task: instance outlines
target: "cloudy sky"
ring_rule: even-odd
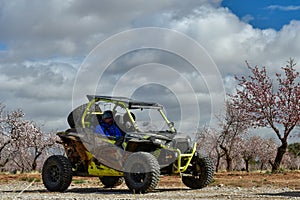
[[[300,2],[291,0],[280,1],[276,0],[255,1],[221,0],[164,0],[156,1],[136,0],[116,1],[92,0],[88,1],[72,0],[63,1],[57,0],[42,1],[38,0],[0,0],[0,101],[6,105],[8,110],[22,108],[26,114],[26,118],[43,124],[45,130],[59,130],[67,128],[66,118],[71,109],[74,98],[80,98],[73,95],[75,81],[80,79],[81,94],[95,91],[100,94],[108,95],[114,90],[145,100],[157,101],[166,105],[168,114],[172,120],[177,121],[183,117],[189,119],[182,110],[193,112],[194,108],[187,108],[191,103],[188,99],[196,96],[201,115],[200,124],[208,123],[213,113],[219,111],[219,107],[214,107],[214,103],[222,104],[222,98],[215,102],[216,94],[221,94],[223,89],[227,92],[233,92],[235,85],[233,74],[244,75],[249,73],[245,64],[245,60],[254,65],[266,66],[271,73],[277,72],[290,57],[300,62]],[[149,34],[132,34],[129,38],[110,44],[111,39],[117,39],[116,34],[145,27],[156,27],[164,30]],[[203,60],[200,72],[193,68],[193,63],[187,62],[196,58],[193,53],[199,51],[198,58]],[[188,41],[192,41],[199,46],[199,50],[187,45],[190,43],[175,39],[179,34]],[[105,62],[109,63],[102,74],[98,74],[100,65]],[[163,49],[143,48],[145,44],[154,47],[163,46]],[[116,52],[126,51],[125,45],[131,52],[115,55]],[[175,48],[186,56],[180,57],[178,52],[168,51]],[[113,59],[106,60],[108,54],[117,56]],[[172,38],[167,30],[176,31]],[[89,64],[95,66],[84,72]],[[91,80],[95,80],[96,86],[91,84]],[[115,85],[124,86],[116,89]],[[300,64],[296,67],[300,72]],[[192,89],[192,96],[188,89]]]

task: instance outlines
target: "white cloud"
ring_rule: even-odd
[[[266,8],[270,10],[274,10],[289,11],[295,11],[300,10],[300,6],[289,5],[289,6],[273,5],[271,5]]]
[[[253,20],[254,20],[254,17],[252,15],[246,14],[248,15],[243,16],[241,20],[246,23],[248,23]]]
[[[31,119],[44,121],[48,129],[57,123],[58,128],[65,128],[65,121],[61,122],[70,110],[73,85],[78,63],[100,42],[121,31],[137,27],[152,26],[170,28],[186,34],[202,45],[217,65],[222,75],[227,91],[233,91],[234,84],[233,74],[248,74],[245,59],[254,65],[266,65],[271,72],[276,72],[290,56],[300,63],[300,33],[300,22],[295,20],[286,25],[279,31],[268,29],[263,30],[254,28],[247,23],[252,20],[251,16],[246,16],[241,20],[229,10],[220,6],[220,0],[212,1],[207,0],[195,1],[168,0],[152,2],[148,1],[99,1],[93,0],[88,2],[76,0],[64,2],[57,0],[42,2],[38,0],[32,0],[28,6],[28,1],[22,0],[17,1],[3,0],[0,4],[0,41],[7,46],[7,50],[0,52],[0,87],[1,91],[0,100],[7,104],[9,108],[15,108],[22,107]],[[203,78],[213,80],[214,74],[204,77],[194,77],[187,63],[169,54],[149,52],[134,52],[121,58],[106,71],[107,81],[101,85],[105,92],[109,92],[110,87],[119,77],[133,66],[150,62],[155,62],[171,66],[179,71],[194,84],[199,83],[197,93],[201,103],[201,113],[204,119],[209,118],[210,111],[209,102],[208,90]],[[153,89],[155,96],[168,103],[168,99],[164,94],[162,89]],[[281,7],[274,5],[268,9],[299,10],[298,6]],[[171,83],[180,90],[183,97],[188,99],[189,95],[184,93],[184,89],[181,84]],[[167,37],[164,42],[174,45],[185,46]],[[173,98],[169,107],[175,108],[176,102]],[[142,36],[151,41],[157,40],[150,36]],[[161,73],[156,77],[167,77],[167,73]],[[193,50],[186,47],[185,51],[193,52]],[[171,114],[175,113],[174,108]]]
[[[10,64],[0,64],[0,91],[1,89],[0,102],[8,106],[6,107],[11,110],[20,108],[24,110],[27,118],[35,120],[40,124],[44,124],[46,129],[50,130],[52,129],[56,129],[56,127],[50,127],[47,121],[57,120],[57,118],[65,117],[71,109],[72,90],[76,71],[71,64],[54,62],[49,61],[48,63],[31,62]],[[63,121],[65,128],[67,122]]]
[[[21,0],[14,2],[7,0],[3,0],[0,4],[0,24],[1,30],[0,35],[1,41],[7,45],[9,52],[7,60],[11,60],[33,58],[46,58],[58,56],[62,57],[84,55],[88,53],[95,45],[110,36],[123,30],[130,29],[137,20],[148,18],[152,20],[152,16],[159,15],[170,12],[175,16],[180,17],[192,12],[194,8],[204,4],[211,4],[215,6],[220,5],[220,0],[211,1],[207,0],[194,1],[190,0],[183,2],[180,0],[168,0],[156,1],[155,3],[145,0],[116,1],[102,0],[92,0],[88,2],[80,0],[64,1],[55,0],[43,2],[36,0],[29,1]]]
[[[245,59],[254,65],[265,65],[273,70],[275,66],[281,66],[291,57],[300,60],[299,52],[300,48],[298,45],[299,41],[300,22],[295,20],[284,26],[279,32],[272,29],[265,29],[263,30],[254,28],[250,25],[244,22],[240,21],[238,17],[225,8],[203,7],[198,10],[198,12],[180,20],[172,21],[169,27],[187,34],[195,39],[204,47],[214,60],[219,68],[223,75],[241,73],[246,73]]]

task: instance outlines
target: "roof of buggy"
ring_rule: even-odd
[[[116,103],[122,103],[126,105],[129,109],[133,109],[148,108],[162,108],[162,106],[160,104],[151,102],[145,102],[139,101],[129,98],[125,97],[109,96],[90,95],[87,95],[88,100],[90,101],[96,99],[96,101],[106,101]]]

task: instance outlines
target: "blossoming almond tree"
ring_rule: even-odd
[[[16,135],[16,139],[11,143],[11,154],[14,155],[11,159],[11,161],[21,172],[28,171],[33,171],[37,170],[37,160],[41,157],[43,153],[47,153],[47,150],[55,145],[55,135],[50,133],[46,133],[42,132],[40,128],[36,126],[33,122],[26,120],[22,119],[16,123],[12,136]]]
[[[276,146],[277,146],[276,142],[274,138],[265,139],[260,136],[256,135],[252,136],[244,139],[242,145],[241,143],[239,151],[241,152],[241,156],[244,161],[245,165],[245,169],[248,173],[250,170],[250,160],[254,161],[258,164],[260,164],[260,168],[261,172],[264,168],[266,168],[268,163],[269,157],[271,157],[275,156],[276,150]]]
[[[40,128],[33,122],[24,119],[24,112],[21,110],[17,110],[9,112],[4,111],[5,106],[0,103],[0,170],[4,170],[13,171],[20,170],[21,172],[28,171],[37,170],[37,162],[42,159],[40,158],[44,155],[52,148],[55,148],[55,143],[56,137],[54,134],[42,132]]]
[[[220,136],[218,131],[213,128],[209,128],[205,126],[204,127],[198,130],[197,135],[198,136],[197,141],[197,148],[202,152],[206,152],[213,162],[215,167],[215,171],[218,172],[220,165],[221,159],[224,155],[224,154],[220,148],[219,145],[219,138]]]
[[[249,127],[249,122],[246,118],[240,117],[244,114],[242,114],[243,110],[237,109],[237,107],[232,102],[228,100],[225,105],[225,111],[224,115],[217,117],[219,121],[220,133],[218,140],[218,142],[219,146],[222,151],[226,161],[226,169],[227,171],[231,171],[233,166],[233,159],[238,156],[241,142],[242,140],[242,135],[246,134]]]
[[[284,74],[276,74],[277,85],[274,84],[275,81],[270,78],[265,67],[260,68],[257,66],[253,67],[246,63],[251,72],[251,75],[247,77],[243,76],[239,78],[237,76],[236,78],[238,82],[237,93],[236,95],[231,96],[234,103],[237,107],[243,111],[243,117],[251,121],[253,127],[269,127],[273,130],[275,135],[277,136],[281,143],[277,150],[275,160],[268,160],[272,166],[272,171],[274,172],[278,170],[288,145],[287,140],[293,129],[300,123],[300,78],[299,73],[295,69],[296,64],[293,59],[290,59],[285,67],[282,68]]]
[[[10,161],[14,156],[11,152],[11,148],[14,141],[17,137],[14,133],[15,128],[14,125],[18,120],[18,119],[23,117],[23,113],[18,111],[9,112],[5,112],[4,108],[6,107],[4,105],[0,103],[0,170],[4,170],[3,169]]]

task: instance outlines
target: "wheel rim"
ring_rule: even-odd
[[[49,170],[50,180],[53,182],[57,182],[59,179],[60,175],[60,171],[58,167],[54,165],[55,166],[51,166]]]
[[[201,162],[197,161],[195,166],[195,170],[194,174],[195,178],[200,178],[201,174],[202,174],[201,171],[202,167],[201,169],[200,163]]]
[[[138,164],[134,165],[132,169],[133,173],[130,174],[131,178],[136,182],[139,183],[143,183],[145,179],[146,175],[145,171],[145,167],[141,164]]]

